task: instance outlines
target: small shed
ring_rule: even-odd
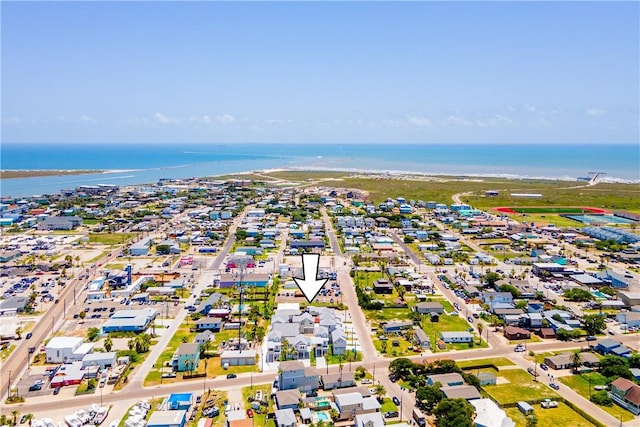
[[[518,408],[524,415],[528,415],[533,413],[534,409],[530,404],[524,401],[519,401],[517,404]]]

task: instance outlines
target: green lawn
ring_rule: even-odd
[[[0,351],[0,360],[6,360],[11,354],[14,350],[15,350],[16,346],[15,344],[11,344],[6,348]]]
[[[412,346],[408,341],[401,336],[390,335],[388,340],[381,340],[377,338],[374,338],[373,341],[375,348],[381,353],[387,357],[409,356],[419,354],[421,353],[413,351]],[[391,342],[397,340],[400,346],[393,346]],[[382,351],[384,347],[384,342],[386,342],[385,352]]]
[[[571,388],[585,398],[589,399],[589,378],[591,382],[591,394],[596,391],[592,388],[596,385],[602,385],[606,384],[606,378],[599,373],[588,373],[590,374],[575,375],[560,378],[559,381]],[[614,405],[609,407],[597,405],[602,409],[613,416],[619,419],[621,415],[624,422],[633,419],[633,415],[628,411],[613,403]]]
[[[384,415],[385,412],[393,411],[397,411],[398,407],[395,405],[391,399],[387,397],[386,399],[385,397],[381,405],[381,411]]]
[[[485,391],[501,404],[517,402],[522,400],[526,401],[538,399],[551,398],[558,398],[557,394],[544,384],[533,381],[533,377],[526,371],[518,369],[503,370],[499,373],[499,377],[504,377],[508,382],[503,384],[489,385],[483,387]]]
[[[533,405],[534,413],[538,422],[537,426],[572,427],[590,427],[594,425],[588,421],[564,403],[560,402],[557,408],[544,409],[539,404]],[[526,417],[519,411],[517,407],[511,407],[504,409],[508,416],[515,422],[517,427],[526,427]]]
[[[106,245],[115,245],[124,244],[130,241],[138,233],[91,233],[88,235],[89,243],[98,243]]]

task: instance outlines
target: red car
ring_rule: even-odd
[[[253,411],[251,409],[247,409],[247,414],[249,418],[253,418]]]

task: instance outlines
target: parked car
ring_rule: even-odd
[[[516,352],[522,352],[526,351],[525,347],[523,345],[519,344],[514,348],[515,353]]]
[[[42,385],[38,384],[34,384],[30,386],[28,390],[31,391],[37,391],[42,389]]]
[[[399,401],[398,397],[394,396],[393,395],[392,400],[395,405],[400,405],[400,399]]]
[[[237,375],[233,373],[228,373],[230,374],[227,374],[226,378],[228,379],[232,379],[237,377]]]
[[[548,366],[546,364],[542,363],[540,364],[540,368],[541,368],[546,371],[548,370]]]
[[[27,333],[25,337],[26,339],[30,339],[32,337],[32,333],[30,332],[28,333]]]
[[[249,418],[253,418],[253,411],[251,409],[247,409],[247,415]]]
[[[370,379],[368,379],[366,378],[361,381],[361,384],[371,384],[374,382]]]
[[[398,411],[387,411],[389,412],[385,412],[384,415],[385,418],[391,418],[398,417],[399,415]]]
[[[559,385],[556,383],[550,383],[549,386],[555,390],[559,390]]]
[[[55,388],[53,394],[55,395],[59,394],[59,393],[61,389],[61,387],[59,386]]]

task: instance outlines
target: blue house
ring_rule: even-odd
[[[623,357],[629,357],[632,352],[629,348],[623,345],[619,342],[613,339],[608,338],[600,340],[594,348],[598,352],[604,355],[608,355],[610,354]]]

